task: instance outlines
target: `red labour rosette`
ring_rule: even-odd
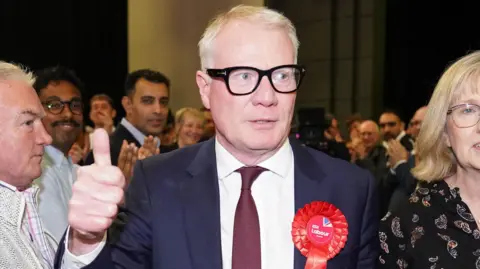
[[[320,201],[316,201],[306,205],[298,211],[292,224],[292,238],[296,247],[307,259],[305,269],[327,269],[327,261],[337,255],[344,246],[347,240],[348,234],[348,224],[345,217],[341,211],[333,205],[329,203]]]

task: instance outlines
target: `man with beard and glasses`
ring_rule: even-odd
[[[158,137],[162,133],[165,128],[168,114],[169,94],[170,81],[166,76],[159,72],[148,69],[142,69],[133,72],[128,75],[125,82],[125,94],[122,99],[122,105],[126,113],[126,115],[117,126],[110,138],[110,153],[112,165],[117,166],[122,147],[129,150],[133,153],[138,151],[142,146],[150,152],[149,155],[153,155],[159,147],[161,154],[169,150],[159,146],[162,144]],[[94,162],[93,154],[91,151],[84,163],[91,164]]]
[[[45,147],[45,155],[42,161],[42,175],[34,181],[40,186],[39,199],[39,215],[45,225],[46,230],[59,242],[67,226],[68,202],[72,194],[72,186],[76,176],[76,166],[72,162],[69,152],[82,130],[83,122],[83,105],[82,96],[83,84],[72,70],[59,66],[44,69],[36,73],[37,78],[33,86],[37,92],[46,114],[42,121],[46,130],[52,138],[52,144]]]

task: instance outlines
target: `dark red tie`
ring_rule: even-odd
[[[235,214],[233,238],[232,269],[261,269],[261,254],[260,231],[258,214],[254,200],[250,190],[254,180],[263,172],[267,169],[253,165],[252,167],[243,167],[237,170],[242,176],[242,184],[240,197],[237,206]]]

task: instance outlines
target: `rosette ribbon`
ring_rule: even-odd
[[[345,217],[341,211],[333,205],[329,203],[320,201],[316,201],[306,205],[298,211],[292,224],[292,239],[296,247],[307,259],[305,269],[327,269],[327,261],[337,255],[344,246],[347,240],[348,234],[348,224]]]

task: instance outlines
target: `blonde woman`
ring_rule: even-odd
[[[379,258],[380,268],[480,268],[480,232],[478,226],[480,218],[480,52],[474,52],[460,59],[448,68],[440,79],[431,99],[417,141],[418,164],[413,170],[414,176],[423,182],[413,195],[403,204],[386,215],[381,224],[380,233],[381,254]]]
[[[204,115],[201,111],[195,108],[186,107],[177,111],[175,115],[175,120],[176,142],[168,146],[169,151],[173,150],[198,143],[202,137],[204,133],[205,120]]]

